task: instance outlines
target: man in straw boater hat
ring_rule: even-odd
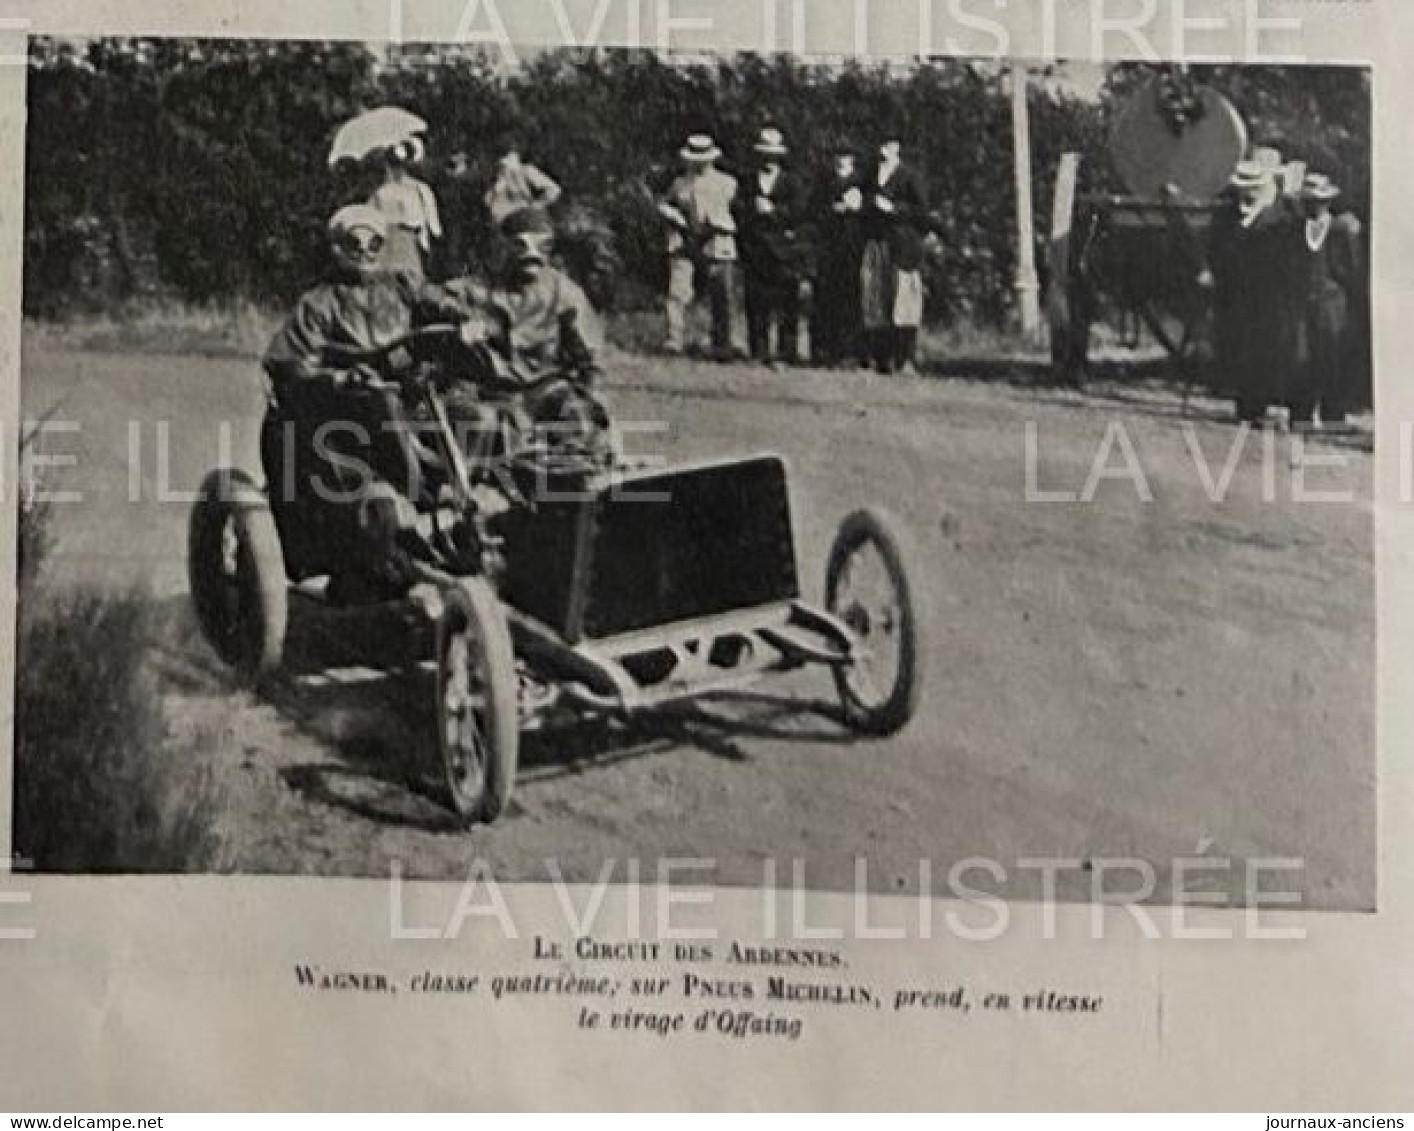
[[[802,209],[801,193],[794,172],[785,166],[789,151],[782,131],[770,125],[762,129],[753,147],[757,165],[746,182],[738,203],[749,350],[754,361],[772,364],[778,357],[789,365],[799,362],[800,297],[802,266],[798,228]]]
[[[1294,232],[1298,222],[1295,209],[1278,182],[1280,157],[1270,150],[1261,150],[1238,164],[1231,178],[1227,197],[1214,216],[1208,239],[1208,265],[1200,281],[1214,289],[1214,353],[1221,381],[1234,397],[1239,420],[1255,423],[1263,421],[1270,406],[1283,400],[1294,375],[1295,349],[1298,317]]]
[[[687,314],[696,297],[705,292],[711,312],[711,351],[719,360],[735,356],[732,339],[735,316],[736,271],[738,259],[737,222],[734,209],[738,186],[736,179],[716,167],[722,154],[711,134],[697,133],[689,137],[679,153],[685,169],[672,183],[659,205],[659,212],[668,224],[669,279],[666,300],[666,349],[671,353],[682,353],[686,347]]]
[[[1288,401],[1293,427],[1312,424],[1318,407],[1322,425],[1343,425],[1354,394],[1353,360],[1359,352],[1352,340],[1353,313],[1359,298],[1363,269],[1360,223],[1351,213],[1335,214],[1334,204],[1342,192],[1329,174],[1313,171],[1306,176],[1301,192],[1304,217],[1296,247],[1300,266],[1298,274],[1302,310],[1298,324],[1296,381]]]

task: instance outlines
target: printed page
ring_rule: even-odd
[[[363,5],[54,2],[6,7],[0,89],[4,478],[6,750],[0,766],[1,1107],[17,1112],[560,1109],[890,1109],[1394,1113],[1411,1107],[1410,678],[1414,670],[1414,395],[1408,386],[1408,12],[1391,3],[784,0],[399,0]]]

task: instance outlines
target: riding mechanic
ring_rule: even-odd
[[[469,275],[445,284],[440,305],[463,310],[463,318],[481,319],[487,327],[487,343],[503,388],[515,392],[532,423],[553,430],[579,430],[588,438],[601,437],[609,425],[608,416],[591,393],[601,376],[602,328],[599,317],[580,286],[550,261],[556,233],[548,213],[539,206],[526,206],[505,217],[500,231],[509,253],[503,266],[488,277]],[[448,395],[450,408],[471,411],[480,394],[474,389],[454,384]]]

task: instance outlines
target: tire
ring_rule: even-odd
[[[879,736],[895,735],[909,723],[920,702],[924,653],[918,606],[909,577],[915,557],[897,522],[883,512],[865,508],[849,515],[842,523],[829,556],[826,573],[825,602],[828,611],[848,626],[867,655],[857,664],[833,669],[846,723],[858,733]],[[871,548],[879,562],[885,589],[883,608],[865,606],[862,595],[854,592],[854,569]],[[884,645],[895,655],[892,676],[882,688],[875,683],[873,665]]]
[[[211,471],[202,484],[190,518],[188,546],[188,579],[197,617],[206,638],[221,659],[233,667],[243,680],[256,683],[276,671],[282,662],[288,615],[288,586],[281,544],[273,515],[264,496],[249,477],[236,470]]]
[[[513,646],[505,612],[490,585],[481,578],[468,578],[447,590],[437,633],[437,717],[439,750],[451,807],[466,824],[491,823],[503,812],[512,792],[517,769],[519,745],[519,683]],[[470,700],[480,698],[479,708]]]

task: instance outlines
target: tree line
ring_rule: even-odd
[[[55,318],[95,311],[113,312],[156,298],[200,305],[240,301],[282,307],[324,272],[324,220],[359,189],[331,174],[325,159],[334,129],[363,107],[401,104],[429,120],[428,157],[422,175],[438,194],[448,232],[437,268],[458,272],[485,251],[486,227],[480,202],[497,152],[512,141],[563,185],[560,254],[598,303],[612,309],[638,309],[657,301],[665,270],[662,226],[652,203],[687,133],[709,130],[732,157],[744,157],[762,124],[784,129],[806,174],[821,171],[839,141],[870,154],[883,122],[898,127],[928,185],[933,239],[926,269],[930,320],[998,324],[1009,313],[1015,257],[1010,115],[1005,68],[994,60],[939,60],[903,68],[862,62],[841,67],[746,54],[687,64],[636,51],[561,50],[539,53],[509,72],[478,50],[410,45],[389,54],[351,43],[169,39],[33,40],[28,79],[24,310],[30,316]],[[1369,83],[1367,72],[1342,68],[1223,67],[1201,74],[1232,97],[1256,134],[1315,147],[1340,163],[1358,211],[1368,199]],[[1030,99],[1038,228],[1043,232],[1058,155],[1070,149],[1084,153],[1089,188],[1115,188],[1104,141],[1111,108],[1146,70],[1139,64],[1110,67],[1099,93],[1077,94],[1057,68],[1033,68]]]

